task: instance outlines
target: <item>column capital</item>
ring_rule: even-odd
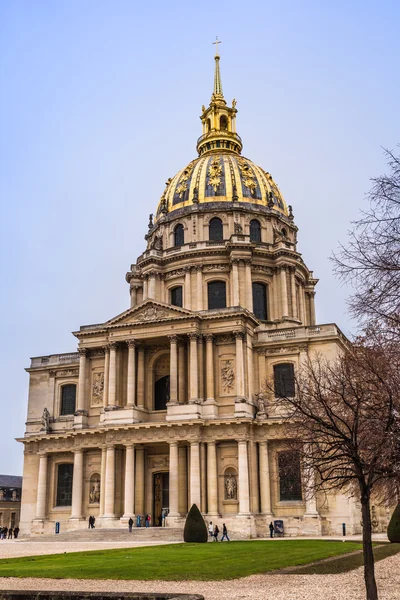
[[[266,447],[268,445],[268,441],[266,440],[261,440],[258,442],[260,447]]]
[[[207,343],[213,343],[214,335],[212,333],[208,333],[204,335],[204,339],[205,339]]]
[[[248,259],[244,259],[245,265],[247,266],[251,266],[252,264],[252,260],[247,258]]]
[[[114,341],[113,341],[109,343],[109,348],[110,352],[112,350],[116,350],[118,345],[118,343]]]
[[[106,445],[106,449],[108,450],[115,449],[116,445],[115,443],[107,443]]]
[[[178,341],[178,336],[175,334],[171,334],[173,335],[168,335],[168,338],[171,344],[174,343],[175,345]]]
[[[110,349],[109,345],[107,344],[102,347],[102,348],[104,352],[104,354],[105,354],[109,353]]]
[[[128,347],[129,348],[135,348],[137,345],[137,343],[135,339],[128,339],[127,341],[126,339],[126,343]]]
[[[76,448],[78,449],[73,449],[73,451],[72,451],[74,455],[77,454],[83,454],[83,449],[81,448]]]
[[[170,441],[169,444],[170,447],[177,447],[179,445],[177,441]]]
[[[237,331],[235,331],[233,332],[236,339],[240,338],[243,339],[244,339],[245,335],[245,331],[241,330]]]
[[[197,441],[190,441],[190,445],[191,447],[194,446],[199,446],[200,442],[200,440],[195,440]]]
[[[183,269],[184,272],[186,273],[190,273],[192,269],[192,266],[185,266]]]
[[[203,265],[198,265],[195,267],[197,272],[202,272],[203,270]]]
[[[136,445],[132,442],[128,442],[130,443],[125,443],[124,445],[126,449],[130,448],[134,448],[135,446]]]
[[[190,341],[194,340],[198,340],[200,336],[201,335],[197,332],[191,332],[187,334]]]
[[[78,350],[80,357],[86,356],[88,352],[88,349],[83,347],[82,348],[78,348]]]

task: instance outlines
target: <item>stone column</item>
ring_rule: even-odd
[[[105,502],[105,493],[106,471],[106,459],[107,449],[105,446],[101,448],[102,452],[101,457],[101,465],[100,498],[100,506],[99,508],[100,516],[104,516]]]
[[[185,267],[185,275],[184,296],[184,308],[191,310],[191,267]]]
[[[241,332],[235,332],[236,344],[236,374],[237,396],[238,399],[243,399],[245,395],[244,392],[244,364],[243,347],[243,343],[244,333],[240,331]]]
[[[136,505],[136,514],[143,515],[145,511],[144,504],[145,487],[144,483],[145,471],[144,467],[145,459],[144,450],[143,446],[138,446],[136,449],[136,483],[135,487]]]
[[[234,259],[231,261],[232,269],[232,306],[240,306],[240,301],[239,278],[239,259]],[[246,274],[247,276],[247,269]]]
[[[206,454],[206,445],[204,442],[200,442],[200,497],[201,499],[200,501],[201,505],[200,510],[204,515],[207,511],[207,500],[206,496],[207,484],[207,477]]]
[[[133,444],[127,444],[126,447],[125,472],[125,485],[124,508],[124,513],[123,518],[129,518],[134,516],[134,509],[135,487],[135,450]]]
[[[202,402],[204,401],[204,352],[203,337],[201,334],[198,339],[198,368],[199,384],[198,382],[199,390],[198,389],[199,396],[199,401]]]
[[[178,400],[181,405],[187,402],[186,393],[186,382],[185,377],[186,379],[185,356],[185,346],[182,342],[178,346]]]
[[[179,487],[178,492],[179,496],[178,501],[178,511],[181,515],[185,515],[188,511],[188,488],[187,465],[187,448],[183,446],[178,448],[178,467]]]
[[[245,273],[246,295],[246,308],[251,312],[253,312],[253,302],[252,283],[251,260],[245,260]]]
[[[71,519],[82,519],[82,504],[83,482],[83,453],[82,449],[74,450],[74,464],[73,473],[72,496],[72,504]]]
[[[136,306],[137,304],[137,286],[132,286],[130,289],[131,308]]]
[[[115,517],[114,508],[115,475],[115,445],[111,445],[107,446],[106,453],[106,475],[105,496],[105,500],[104,517],[113,518]]]
[[[143,301],[147,299],[148,297],[148,277],[149,276],[145,275],[143,277]]]
[[[299,307],[300,311],[299,318],[304,326],[305,325],[306,325],[305,304],[304,299],[304,289],[303,285],[299,285]]]
[[[191,442],[190,446],[191,450],[190,461],[190,507],[195,504],[200,508],[201,504],[200,485],[200,461],[199,442]]]
[[[116,406],[116,384],[117,378],[116,365],[116,361],[117,345],[114,341],[110,345],[110,350],[109,373],[109,381],[108,404],[111,408]]]
[[[48,456],[47,454],[40,454],[39,463],[38,481],[37,492],[36,515],[36,519],[43,520],[47,518],[47,512],[46,508],[47,498],[47,478]]]
[[[216,442],[207,442],[207,480],[208,502],[208,516],[218,516],[218,484],[217,461],[217,457]]]
[[[190,342],[190,403],[198,403],[198,354],[197,347],[198,333],[191,333],[188,335]]]
[[[131,407],[135,406],[135,399],[136,377],[136,344],[134,340],[127,340],[128,350],[128,363],[127,386],[127,406],[131,408]]]
[[[165,274],[161,273],[159,273],[159,278],[160,300],[161,302],[165,302]]]
[[[250,511],[253,513],[259,513],[259,490],[258,463],[257,448],[256,444],[252,438],[249,442],[248,453],[250,469]]]
[[[309,292],[310,313],[310,325],[312,326],[316,324],[316,320],[315,303],[315,292]]]
[[[245,348],[246,348],[247,368],[247,374],[248,394],[248,398],[249,402],[253,402],[253,381],[254,377],[253,370],[253,353],[252,340],[251,336],[247,333],[247,342]]]
[[[261,441],[259,444],[259,474],[260,486],[261,508],[261,513],[270,516],[272,515],[271,504],[270,478],[268,448],[268,444],[267,441]]]
[[[258,357],[259,379],[259,391],[262,393],[265,387],[266,377],[266,364],[265,349],[257,351]]]
[[[152,271],[152,272],[149,273],[148,290],[148,297],[152,299],[155,299],[156,295],[156,273]]]
[[[169,457],[169,479],[170,483],[169,496],[169,501],[170,507],[169,516],[174,517],[179,516],[178,506],[179,500],[179,471],[178,448],[178,442],[170,442],[169,449],[170,450]]]
[[[292,317],[296,319],[298,318],[297,304],[296,285],[296,281],[295,274],[296,270],[294,266],[290,269],[291,287],[291,303],[292,307],[291,314],[292,312]]]
[[[202,270],[202,266],[197,266],[196,269],[196,273],[197,295],[197,310],[199,311],[203,310],[203,287]]]
[[[280,268],[281,291],[281,303],[282,317],[288,317],[288,302],[287,283],[287,279],[285,266]]]
[[[314,517],[319,516],[317,509],[315,491],[315,470],[307,464],[307,455],[309,451],[309,446],[307,443],[304,447],[304,457],[305,455],[303,470],[303,474],[305,494],[306,509],[304,517]]]
[[[138,346],[138,375],[137,380],[138,378],[137,385],[137,402],[138,408],[144,409],[145,389],[144,390],[145,374],[145,350],[144,346]]]
[[[211,401],[215,401],[214,394],[214,368],[213,345],[213,335],[208,333],[205,337],[206,341],[206,394],[207,400]]]
[[[104,347],[105,358],[104,375],[103,403],[103,408],[106,408],[108,405],[109,382],[109,372],[110,354],[110,350],[108,345]]]
[[[248,463],[247,442],[241,439],[238,443],[238,460],[239,482],[239,514],[244,515],[248,515],[250,511],[249,510],[249,476]]]
[[[174,335],[169,336],[170,346],[170,395],[169,404],[178,404],[178,367],[177,344],[177,337],[178,336]]]
[[[79,366],[78,392],[77,411],[79,413],[86,413],[86,400],[85,396],[86,378],[86,361],[87,349],[85,348],[78,349],[80,355]]]

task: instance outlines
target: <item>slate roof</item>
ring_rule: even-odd
[[[7,487],[14,488],[22,488],[22,476],[5,475],[1,474],[0,475],[0,487],[3,488]]]

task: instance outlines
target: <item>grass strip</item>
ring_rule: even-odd
[[[48,555],[0,560],[0,577],[75,579],[155,580],[175,581],[188,580],[228,580],[271,571],[287,567],[306,564],[361,549],[361,543],[317,540],[282,540],[241,542],[194,544],[176,544],[143,548],[106,550]]]

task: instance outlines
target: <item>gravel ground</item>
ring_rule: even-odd
[[[256,575],[236,580],[221,582],[196,582],[192,581],[176,582],[155,581],[147,582],[142,581],[74,580],[0,578],[0,590],[64,590],[79,591],[178,592],[203,594],[206,600],[354,600],[365,600],[365,594],[362,568],[340,575]],[[380,600],[400,600],[400,555],[396,555],[376,563],[376,574]]]

